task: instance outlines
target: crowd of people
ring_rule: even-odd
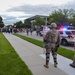
[[[57,28],[57,24],[55,23],[51,23],[51,25],[49,26],[51,26],[49,31],[45,34],[43,38],[44,46],[46,50],[46,61],[44,67],[49,68],[49,64],[50,54],[51,51],[54,61],[54,67],[57,67],[58,62],[57,61],[57,48],[55,48],[60,46],[60,35],[57,31],[56,28]],[[25,32],[27,33],[28,36],[30,32],[31,36],[34,30],[33,28],[2,28],[4,29],[0,29],[1,32],[12,33]],[[35,29],[37,37],[40,33],[41,28],[42,30],[43,30],[42,26],[40,29],[40,27],[38,27]]]

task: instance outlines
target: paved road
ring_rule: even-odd
[[[43,41],[43,37],[39,35],[37,36],[35,31],[34,31],[31,36],[30,32],[28,36],[26,33],[19,33],[19,34],[27,36],[38,40]],[[61,47],[66,48],[66,49],[75,51],[73,46],[62,46],[61,44]]]

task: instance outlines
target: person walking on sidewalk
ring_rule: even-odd
[[[44,66],[44,67],[49,68],[49,62],[50,56],[50,52],[52,52],[52,54],[54,62],[54,67],[57,67],[57,54],[55,50],[55,47],[58,40],[58,44],[60,45],[60,35],[58,31],[56,30],[57,26],[56,23],[51,23],[50,28],[51,28],[50,31],[47,32],[44,38],[45,45],[44,46],[46,49],[46,62]]]
[[[29,28],[26,28],[26,32],[28,36],[29,34]]]

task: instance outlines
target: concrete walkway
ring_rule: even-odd
[[[73,62],[71,61],[71,59],[69,63],[67,63],[66,60],[66,58],[65,60],[63,56],[62,58],[59,54],[58,57],[58,66],[56,69],[53,65],[52,59],[50,59],[49,68],[50,69],[48,69],[43,66],[45,63],[45,55],[43,53],[43,48],[40,47],[26,41],[22,39],[11,34],[5,33],[3,33],[4,35],[10,43],[14,48],[23,61],[25,62],[31,71],[32,71],[33,75],[75,75],[75,69],[71,67],[68,65]],[[64,71],[60,66],[64,66],[63,67],[65,66]],[[69,67],[66,66],[66,64],[65,64],[66,62],[68,66],[69,66]],[[65,69],[69,68],[69,70],[68,71]],[[68,58],[67,61],[69,61]],[[65,65],[63,65],[64,63]]]

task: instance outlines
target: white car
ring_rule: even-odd
[[[69,44],[73,44],[74,46],[75,38],[75,30],[58,30],[60,34],[61,38],[61,44],[65,46]]]

